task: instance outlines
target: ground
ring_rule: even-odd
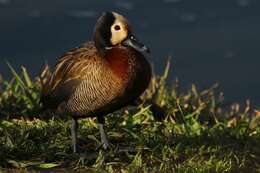
[[[214,87],[200,92],[194,84],[189,91],[179,93],[178,81],[172,86],[165,84],[169,67],[168,62],[165,72],[162,76],[154,76],[150,87],[142,97],[143,101],[140,105],[127,107],[106,117],[106,131],[111,144],[110,150],[103,150],[100,146],[100,138],[96,118],[80,119],[79,124],[79,154],[72,154],[70,134],[70,118],[56,115],[52,113],[39,113],[41,105],[39,103],[41,81],[44,80],[45,71],[36,80],[31,80],[25,68],[22,66],[22,71],[19,75],[10,67],[14,76],[12,81],[1,81],[0,86],[0,165],[2,172],[81,172],[120,172],[124,173],[131,172],[188,172],[208,172],[260,172],[260,113],[250,105],[248,100],[244,106],[237,104],[226,106],[222,94],[214,93]]]

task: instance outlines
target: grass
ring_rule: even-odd
[[[70,117],[60,117],[51,113],[39,113],[40,108],[39,99],[42,81],[46,80],[47,70],[34,80],[28,75],[26,68],[22,67],[21,74],[17,74],[13,68],[9,66],[14,77],[11,81],[0,80],[0,165],[2,172],[44,172],[84,171],[91,172],[155,172],[202,173],[207,172],[211,173],[234,172],[260,172],[260,112],[253,109],[248,100],[243,107],[236,103],[226,107],[222,94],[214,93],[215,86],[209,89],[200,91],[193,84],[190,90],[180,93],[177,81],[171,86],[165,84],[170,66],[168,62],[165,72],[160,76],[154,76],[150,87],[142,97],[144,102],[136,107],[127,107],[106,117],[106,127],[112,146],[108,152],[98,148],[100,144],[99,130],[95,119],[88,118],[79,120],[79,129],[80,154],[72,154],[70,135]]]

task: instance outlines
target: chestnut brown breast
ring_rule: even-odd
[[[112,49],[106,54],[105,59],[106,59],[108,63],[110,68],[115,75],[120,78],[125,86],[125,96],[129,96],[130,95],[134,96],[139,95],[144,92],[145,89],[147,88],[151,78],[151,69],[150,65],[143,55],[139,52],[132,48],[128,47],[119,46],[117,47]]]
[[[109,67],[116,76],[119,77],[122,82],[123,86],[123,93],[113,100],[108,104],[102,108],[102,110],[95,111],[100,115],[106,114],[114,111],[126,106],[136,100],[145,90],[148,86],[150,82],[151,76],[151,69],[150,65],[143,55],[139,52],[132,48],[128,47],[119,46],[112,49],[106,54],[105,58],[107,62]]]

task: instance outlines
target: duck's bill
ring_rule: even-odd
[[[137,40],[135,36],[131,35],[123,42],[123,44],[131,47],[137,50],[138,51],[142,52],[146,52],[148,53],[150,52],[149,48],[144,45],[144,44]]]

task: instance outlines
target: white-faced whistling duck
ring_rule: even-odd
[[[101,136],[101,141],[104,148],[107,149],[109,144],[105,134],[103,126],[105,122],[104,116],[132,103],[145,91],[149,84],[151,76],[151,70],[150,65],[141,52],[149,52],[148,48],[140,42],[132,35],[132,31],[128,22],[122,15],[114,12],[106,12],[101,15],[96,24],[94,31],[94,42],[88,42],[64,54],[59,60],[55,67],[55,69],[47,83],[43,87],[42,96],[41,100],[43,105],[43,109],[48,109],[59,110],[63,113],[72,117],[72,124],[71,128],[73,152],[77,152],[77,119],[87,117],[97,117]]]

